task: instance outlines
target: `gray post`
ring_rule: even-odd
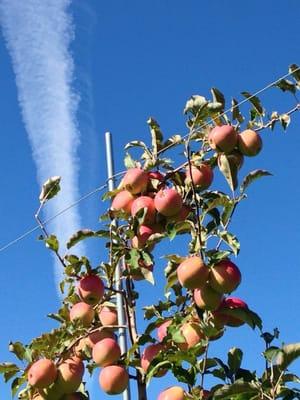
[[[112,136],[110,132],[105,132],[106,153],[107,165],[108,187],[109,191],[114,190],[114,186],[115,182],[113,178],[114,174],[114,165],[112,145]],[[118,318],[118,323],[121,325],[126,325],[127,323],[125,316],[124,310],[124,306],[123,297],[121,293],[116,293],[116,299]],[[119,339],[119,343],[121,350],[122,354],[127,351],[127,347],[126,328],[118,328]],[[116,290],[121,291],[122,289],[122,282],[120,278],[121,272],[121,264],[120,262],[116,269],[115,274],[115,284]],[[131,400],[130,391],[130,384],[128,387],[123,393],[123,400]]]

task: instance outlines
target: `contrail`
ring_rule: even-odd
[[[0,20],[5,41],[12,60],[18,92],[18,96],[23,118],[32,148],[33,155],[37,168],[38,181],[41,185],[50,176],[58,175],[62,176],[62,190],[56,199],[51,200],[46,207],[47,218],[74,201],[79,197],[78,184],[78,167],[77,150],[79,143],[79,134],[76,121],[76,115],[79,98],[72,88],[74,67],[69,48],[74,35],[72,19],[68,10],[71,0],[0,0]],[[80,228],[80,218],[77,210],[73,209],[51,225],[51,232],[56,233],[63,244],[74,231]],[[56,278],[60,279],[62,267],[56,265]],[[84,247],[77,246],[77,252],[82,252]]]

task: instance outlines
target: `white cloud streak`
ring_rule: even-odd
[[[58,197],[50,201],[46,209],[47,218],[73,202],[78,198],[78,160],[76,154],[79,143],[79,134],[76,122],[76,114],[79,100],[72,87],[74,67],[69,48],[74,35],[72,19],[68,11],[70,0],[0,0],[0,20],[4,37],[12,60],[13,67],[16,77],[18,96],[23,118],[32,148],[33,155],[37,168],[38,181],[41,185],[48,177],[56,175],[62,176],[62,190]],[[51,224],[51,231],[57,233],[63,243],[80,225],[80,218],[77,209],[72,209]],[[56,277],[60,279],[62,266],[56,265]],[[77,251],[83,252],[82,246]]]

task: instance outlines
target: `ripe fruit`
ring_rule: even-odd
[[[164,346],[159,343],[155,343],[157,344],[151,344],[146,347],[143,352],[141,358],[141,366],[145,373],[146,373],[152,360],[159,354],[159,352],[164,350]],[[156,377],[160,377],[166,374],[167,370],[159,370],[155,375]]]
[[[117,211],[121,211],[129,215],[130,215],[131,211],[131,207],[133,202],[135,198],[129,191],[125,190],[121,191],[122,192],[117,193],[112,202],[111,209]]]
[[[101,340],[107,338],[115,339],[115,335],[114,334],[111,330],[107,329],[102,329],[93,332],[89,334],[86,340],[87,345],[91,348],[93,348],[95,344],[99,342]]]
[[[255,156],[261,151],[262,147],[262,140],[259,134],[253,130],[249,129],[246,129],[238,135],[238,147],[241,153],[247,156]]]
[[[151,179],[155,179],[161,182],[164,180],[164,175],[158,171],[151,171],[149,172],[148,173],[148,177]]]
[[[143,248],[145,245],[150,236],[155,233],[154,229],[145,225],[141,225],[139,228],[139,231],[136,237],[135,235],[132,240],[132,247],[135,248]]]
[[[209,275],[209,271],[208,267],[204,263],[200,256],[191,256],[185,260],[178,266],[177,271],[177,276],[179,281],[182,286],[188,289],[193,289],[200,288],[204,286],[207,280]]]
[[[212,129],[208,136],[208,140],[211,147],[213,149],[227,153],[229,153],[233,150],[237,143],[237,133],[233,126],[229,125],[224,125],[220,126],[217,126]]]
[[[169,388],[168,388],[159,394],[158,399],[156,400],[185,400],[186,398],[184,390],[181,387],[177,386],[173,386]]]
[[[87,304],[84,302],[81,302],[74,304],[70,310],[70,320],[72,321],[76,319],[80,320],[83,325],[83,326],[87,327],[92,323],[95,314],[93,309],[91,305]]]
[[[88,349],[92,349],[96,343],[103,339],[108,338],[115,339],[115,335],[114,334],[111,330],[107,329],[103,329],[91,333],[86,337],[82,338],[75,347],[74,350],[74,354],[78,357],[83,359],[85,358],[85,354],[83,352]]]
[[[132,169],[128,169],[123,179],[122,180],[121,184],[124,189],[128,191],[132,194],[137,194],[142,192],[146,190],[148,183],[149,180],[147,172],[139,168],[130,168]]]
[[[82,300],[86,303],[93,305],[97,304],[102,298],[104,294],[104,285],[102,281],[97,275],[91,275],[93,274],[83,277],[79,282],[78,289],[78,293]]]
[[[194,300],[197,306],[202,309],[211,311],[215,310],[220,306],[222,299],[222,294],[214,290],[207,284],[206,284],[200,289],[195,289],[193,294]]]
[[[180,330],[182,334],[185,339],[185,343],[178,343],[178,347],[182,350],[186,351],[191,348],[195,346],[203,339],[204,339],[204,336],[198,324],[193,322],[188,322],[190,323],[184,323]],[[202,349],[199,349],[199,354],[203,353],[204,348],[200,348]]]
[[[28,371],[28,383],[34,387],[41,389],[45,388],[51,385],[55,381],[57,374],[57,369],[53,361],[48,359],[40,359],[32,364]]]
[[[180,222],[184,222],[188,217],[192,210],[191,207],[188,206],[183,204],[183,205],[180,211],[176,214],[170,217],[167,217],[167,222],[175,222],[173,223]]]
[[[109,338],[107,338],[100,341],[94,345],[92,353],[92,357],[95,362],[98,366],[103,367],[113,364],[117,362],[121,355],[121,351],[119,346],[117,342],[113,339]]]
[[[84,365],[80,359],[74,357],[70,359],[65,360],[59,365],[58,370],[58,374],[57,379],[55,382],[55,386],[59,388],[64,394],[69,394],[74,392],[77,390],[81,383],[84,372]]]
[[[127,372],[125,368],[121,366],[117,365],[112,365],[103,368],[100,373],[99,378],[99,384],[103,391],[110,395],[120,394],[125,390],[128,385],[129,377]]]
[[[165,189],[161,189],[156,195],[154,199],[154,204],[157,211],[164,216],[169,217],[178,214],[182,207],[182,203],[183,203],[181,195],[174,189],[172,188],[167,188]]]
[[[134,216],[136,215],[138,211],[144,208],[148,208],[147,209],[144,219],[144,224],[149,225],[154,224],[156,212],[153,199],[151,197],[147,196],[140,196],[133,201],[131,209],[131,215]]]
[[[222,311],[227,309],[231,310],[236,309],[248,309],[247,305],[244,301],[239,298],[233,297],[229,297],[225,299],[224,299],[219,308],[217,311],[217,315],[220,317],[224,318],[224,324],[233,327],[238,327],[244,324],[244,321],[236,317],[222,313]]]
[[[157,337],[160,342],[162,341],[167,334],[167,330],[168,326],[170,326],[172,322],[172,320],[168,319],[160,324],[157,328]]]
[[[241,281],[241,274],[239,268],[233,263],[227,259],[223,260],[216,264],[211,268],[209,282],[210,286],[216,291],[220,293],[230,293],[237,288]]]
[[[203,163],[201,165],[197,166],[191,166],[191,170],[188,165],[187,169],[186,167],[186,177],[185,181],[188,185],[189,184],[193,181],[194,184],[197,188],[202,189],[207,189],[211,184],[213,180],[213,171],[209,164]]]
[[[118,325],[118,319],[117,310],[115,307],[111,306],[103,306],[99,307],[98,315],[101,323],[103,326]]]

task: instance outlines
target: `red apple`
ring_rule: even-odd
[[[27,378],[30,385],[36,388],[41,389],[45,388],[51,385],[55,380],[57,376],[57,369],[53,361],[48,359],[40,359],[32,364],[28,371]]]
[[[201,329],[199,324],[194,322],[187,322],[189,323],[184,323],[180,330],[182,334],[185,339],[185,343],[178,343],[178,346],[181,350],[186,351],[195,346],[203,339],[204,339],[204,335]],[[200,349],[199,350],[199,355],[203,353],[204,349],[202,348]]]
[[[54,386],[58,387],[64,394],[69,394],[75,392],[81,384],[84,371],[84,365],[80,359],[76,357],[64,360],[58,367],[58,375],[56,380]]]
[[[116,340],[110,338],[106,338],[101,340],[97,343],[94,346],[92,352],[92,357],[94,361],[98,366],[103,367],[113,364],[115,364],[119,359],[121,355],[121,350]]]
[[[135,196],[130,193],[130,192],[126,190],[122,190],[121,192],[117,193],[112,202],[111,209],[117,211],[121,211],[127,214],[128,215],[130,215],[131,211],[131,207],[133,202],[135,198]]]
[[[194,292],[194,300],[197,306],[202,309],[212,311],[217,309],[220,305],[222,301],[222,294],[214,290],[207,284],[206,284],[200,289],[195,289]]]
[[[145,373],[146,373],[152,360],[162,351],[164,350],[164,346],[159,343],[155,343],[157,344],[151,344],[146,347],[143,352],[141,358],[141,366]],[[166,374],[167,371],[164,369],[158,371],[155,375],[156,377],[160,377]]]
[[[99,307],[98,314],[100,321],[103,326],[113,326],[118,325],[118,316],[116,307],[103,305]]]
[[[72,321],[76,319],[79,319],[83,325],[83,326],[88,327],[92,322],[94,318],[95,314],[94,310],[91,305],[88,304],[84,302],[80,302],[75,304],[74,304],[70,310],[70,320]]]
[[[233,297],[228,297],[223,300],[217,312],[218,317],[220,317],[224,319],[224,324],[233,327],[238,327],[244,324],[244,321],[239,319],[239,318],[222,313],[222,311],[227,309],[231,310],[236,309],[248,309],[247,305],[244,301],[239,298]]]
[[[121,186],[132,194],[137,194],[145,191],[147,187],[149,179],[148,176],[147,172],[139,168],[130,168],[132,169],[128,169],[123,179],[122,178]]]
[[[173,223],[180,222],[184,222],[188,217],[191,213],[192,211],[191,207],[183,204],[183,205],[180,211],[176,214],[170,217],[167,217],[167,222],[175,222]]]
[[[227,259],[221,261],[214,265],[211,269],[209,281],[210,286],[216,291],[220,293],[230,293],[238,287],[241,281],[241,274],[239,269],[234,263]]]
[[[165,189],[161,189],[156,195],[154,199],[154,204],[157,211],[164,216],[169,217],[178,214],[182,207],[183,202],[181,196],[175,189],[171,188],[167,188]]]
[[[145,225],[149,225],[153,224],[155,220],[156,212],[154,202],[152,198],[148,196],[140,196],[133,201],[131,209],[131,215],[134,216],[136,215],[138,211],[144,208],[147,208],[146,214],[144,219],[144,223]]]
[[[226,125],[217,126],[212,129],[208,136],[208,140],[211,147],[213,149],[227,153],[230,153],[235,147],[237,143],[237,133],[233,126],[224,124]]]
[[[200,256],[191,256],[186,259],[178,266],[177,271],[177,275],[179,283],[184,287],[188,289],[193,289],[200,288],[204,286],[209,276],[209,271],[208,267],[204,263]]]
[[[151,235],[155,233],[154,229],[145,225],[141,225],[139,228],[138,233],[137,235],[133,237],[132,242],[132,247],[135,248],[143,248],[146,244],[147,241]]]
[[[185,181],[188,185],[189,184],[193,181],[194,185],[199,189],[207,189],[211,184],[213,180],[213,171],[210,165],[206,163],[203,163],[198,166],[191,166],[191,170],[188,165],[187,169],[186,167],[186,177]]]
[[[262,147],[262,140],[259,134],[253,130],[249,129],[246,129],[238,135],[238,147],[241,153],[247,156],[255,156],[261,151]]]
[[[160,342],[164,339],[165,336],[167,336],[167,328],[171,325],[172,321],[171,319],[167,319],[167,320],[163,322],[159,325],[158,324],[157,331],[157,337]]]
[[[128,374],[126,370],[123,366],[115,365],[110,365],[112,366],[107,366],[102,369],[99,376],[99,384],[104,392],[110,395],[114,395],[122,393],[128,386],[129,378]]]
[[[97,304],[102,298],[104,294],[104,285],[102,281],[97,275],[91,274],[92,275],[87,275],[80,280],[79,282],[78,289],[78,293],[82,300],[86,303],[93,305]]]

